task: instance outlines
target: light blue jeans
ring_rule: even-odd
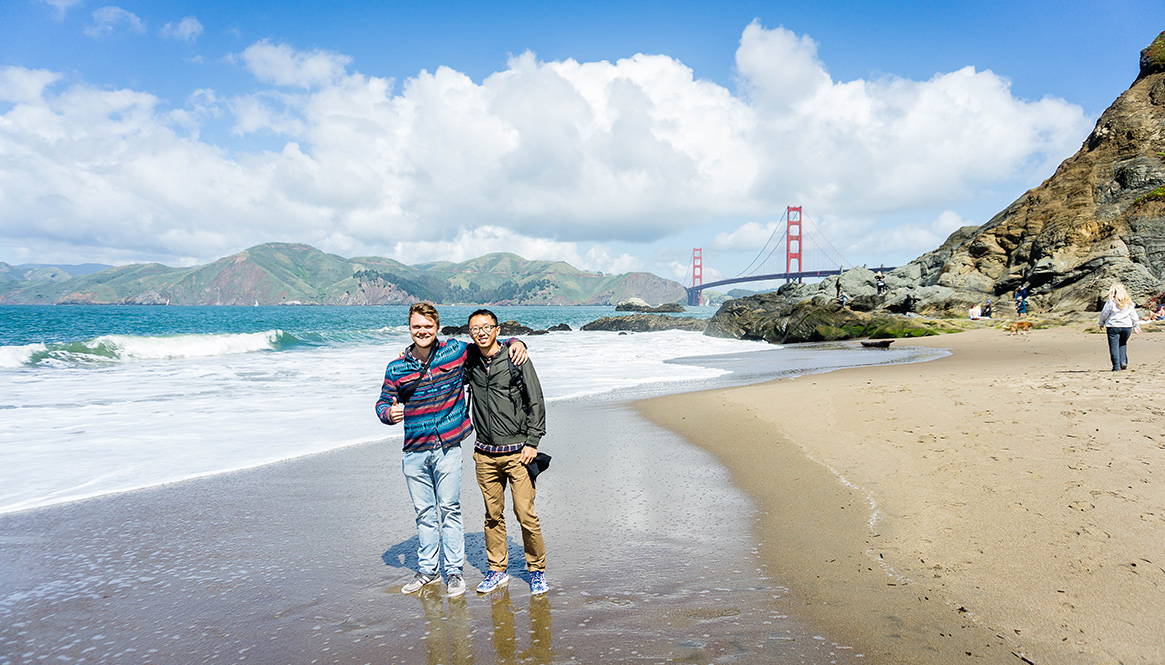
[[[429,575],[436,575],[438,568],[438,549],[443,553],[442,566],[446,576],[452,573],[461,574],[464,563],[464,534],[460,501],[460,492],[462,469],[462,451],[459,445],[446,449],[403,453],[402,468],[415,511],[419,545],[418,550],[419,572]]]

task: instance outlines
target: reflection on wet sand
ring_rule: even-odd
[[[549,600],[545,595],[531,596],[528,605],[530,645],[527,649],[518,652],[518,644],[515,633],[515,609],[520,614],[524,608],[516,608],[512,602],[508,587],[493,593],[491,599],[491,609],[493,624],[492,640],[499,664],[518,663],[532,663],[540,665],[550,663],[554,656],[551,637],[551,620]]]
[[[417,594],[422,607],[426,628],[424,639],[426,647],[427,661],[430,665],[468,665],[474,663],[472,637],[473,630],[465,595],[449,597],[442,594],[440,587],[429,586],[421,589]]]
[[[490,632],[497,664],[530,663],[536,665],[546,665],[552,662],[555,656],[552,646],[552,625],[549,599],[544,595],[530,597],[528,606],[523,607],[515,604],[511,599],[509,589],[505,588],[486,598],[490,604],[493,627]],[[476,633],[465,596],[448,597],[437,587],[425,587],[415,595],[421,606],[426,629],[424,637],[428,665],[468,665],[474,663],[473,641]],[[527,615],[529,623],[529,644],[522,650],[516,629],[517,617]]]

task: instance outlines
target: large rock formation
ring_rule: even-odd
[[[709,322],[706,334],[711,336],[761,340],[776,344],[803,342],[831,341],[865,337],[878,338],[918,337],[954,330],[940,321],[915,317],[899,316],[887,311],[857,311],[843,306],[835,299],[821,293],[803,300],[787,296],[801,285],[790,284],[788,289],[736,299],[724,304]]]
[[[956,292],[941,295],[967,303],[1008,294],[1027,282],[1034,311],[1073,311],[1097,309],[1103,302],[1102,294],[1114,280],[1124,281],[1139,302],[1160,294],[1165,277],[1165,32],[1141,53],[1141,71],[1134,84],[1105,111],[1079,151],[1064,162],[1046,182],[1028,192],[981,227],[960,229],[944,245],[890,274],[889,286],[948,287]],[[930,297],[922,296],[923,307],[935,307]]]
[[[1063,162],[1045,182],[1029,191],[981,227],[965,227],[955,232],[938,248],[885,275],[886,291],[877,294],[874,273],[861,267],[815,284],[787,284],[775,293],[750,296],[724,304],[710,323],[708,334],[782,341],[802,341],[882,334],[895,326],[871,322],[909,309],[922,314],[966,316],[968,309],[994,298],[997,313],[1011,309],[997,301],[1008,300],[1021,285],[1029,286],[1029,312],[1058,314],[1100,309],[1112,281],[1123,281],[1140,304],[1161,294],[1165,283],[1165,31],[1141,53],[1139,77],[1105,112],[1078,152]],[[839,280],[849,309],[842,308],[836,298]]]

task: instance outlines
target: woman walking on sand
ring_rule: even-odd
[[[1123,284],[1115,281],[1108,291],[1108,299],[1099,316],[1099,326],[1106,329],[1113,372],[1126,369],[1128,364],[1126,350],[1128,340],[1133,332],[1140,333],[1139,318],[1134,304]]]

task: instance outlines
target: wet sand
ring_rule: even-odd
[[[669,396],[641,402],[641,412],[713,453],[758,505],[760,554],[773,576],[786,582],[802,616],[866,655],[867,663],[1165,663],[1165,435],[1161,431],[1165,383],[1165,334],[1148,332],[1129,343],[1130,369],[1110,372],[1105,338],[1081,324],[1012,337],[994,328],[908,342],[952,349],[953,355],[928,363],[851,369],[745,387]]]
[[[463,491],[470,591],[462,598],[445,598],[436,584],[411,597],[398,593],[417,566],[413,514],[401,474],[399,442],[362,445],[264,467],[0,517],[0,665],[47,662],[126,663],[297,663],[688,662],[861,663],[863,654],[802,619],[784,587],[769,574],[758,552],[766,543],[755,538],[758,509],[711,456],[671,432],[643,421],[627,403],[594,401],[551,404],[551,431],[543,446],[555,459],[539,483],[538,507],[548,548],[550,594],[531,598],[518,534],[511,531],[511,582],[508,590],[480,598],[472,589],[487,571],[482,530],[483,511],[467,450]]]

